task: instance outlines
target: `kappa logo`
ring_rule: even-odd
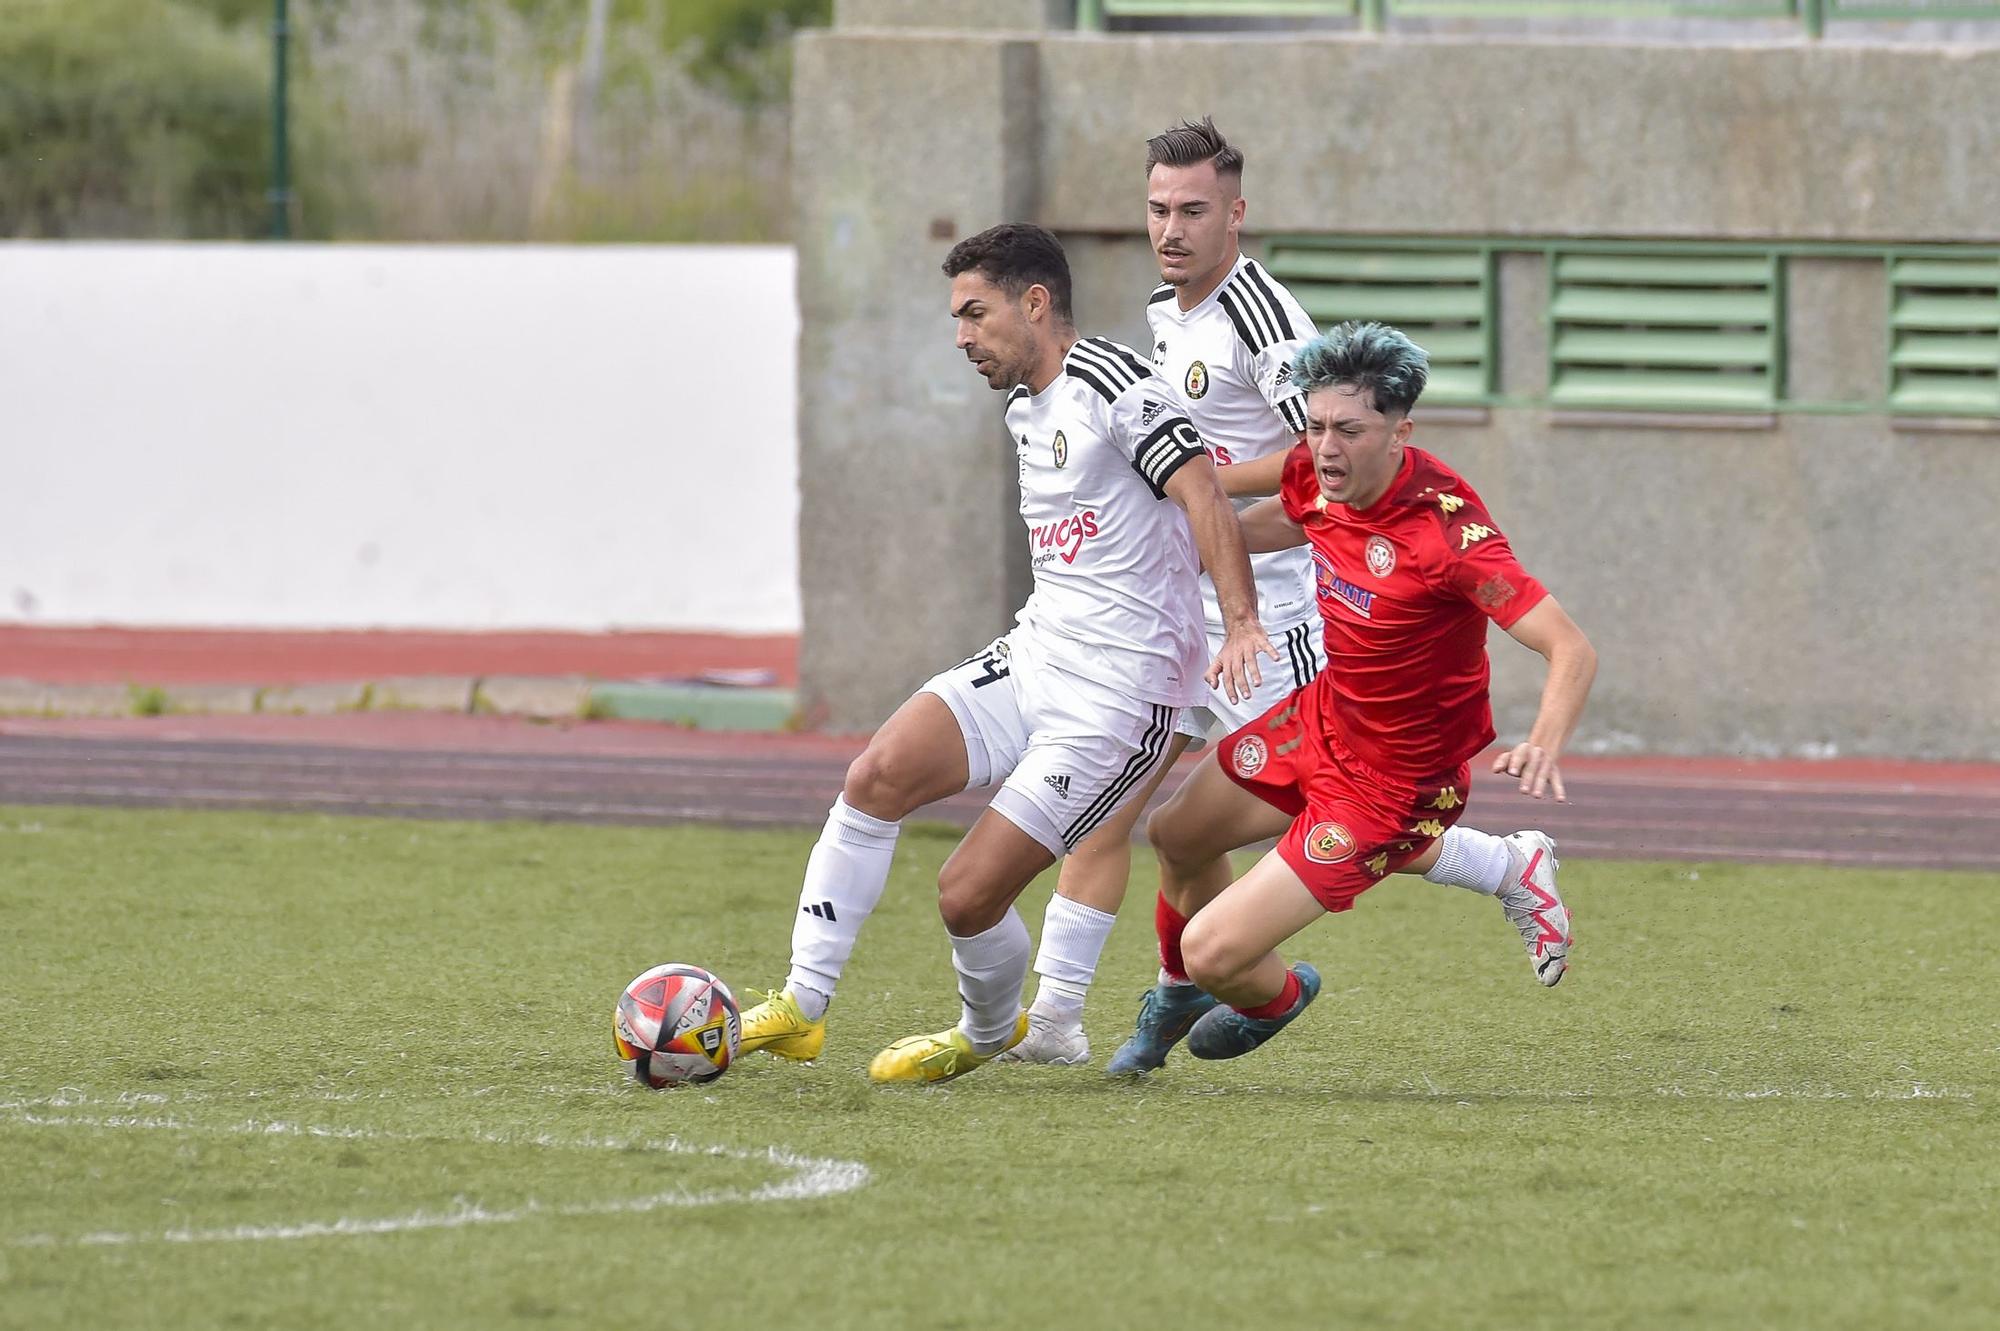
[[[1314,825],[1304,838],[1304,849],[1308,858],[1317,863],[1330,864],[1342,862],[1352,856],[1356,849],[1354,838],[1344,826],[1331,822],[1322,822]]]
[[[1496,534],[1495,528],[1477,523],[1468,522],[1461,529],[1459,547],[1461,551],[1480,541],[1484,540]]]
[[[1209,376],[1206,366],[1202,361],[1196,360],[1190,364],[1184,380],[1184,388],[1189,398],[1198,399],[1204,396],[1209,386]]]
[[[1060,469],[1066,466],[1068,455],[1068,446],[1065,434],[1059,429],[1055,434],[1052,444],[1052,454],[1055,467]]]
[[[1150,427],[1165,409],[1164,404],[1150,399],[1145,399],[1142,404],[1141,421],[1142,428]]]
[[[1369,538],[1365,548],[1365,561],[1370,572],[1379,578],[1385,577],[1394,570],[1396,563],[1396,554],[1393,546],[1382,536],[1376,535]]]
[[[1236,744],[1233,755],[1233,765],[1238,775],[1246,779],[1254,777],[1263,770],[1268,761],[1268,749],[1263,738],[1255,734],[1243,738]]]
[[[1070,795],[1070,776],[1066,774],[1045,775],[1044,781],[1055,790],[1059,797],[1067,800]]]

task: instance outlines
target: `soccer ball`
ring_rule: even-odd
[[[726,1072],[739,1049],[741,1034],[740,1008],[729,989],[718,977],[698,966],[668,963],[648,970],[627,985],[614,1011],[614,1042],[618,1056],[630,1063],[635,1078],[653,1088],[711,1082]]]

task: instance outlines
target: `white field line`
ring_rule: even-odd
[[[785,1176],[754,1188],[672,1189],[638,1196],[579,1203],[551,1204],[531,1200],[510,1209],[490,1209],[463,1198],[447,1209],[372,1218],[342,1217],[285,1224],[170,1229],[156,1232],[97,1231],[69,1237],[43,1233],[19,1236],[7,1241],[14,1247],[111,1246],[154,1242],[175,1243],[237,1242],[372,1235],[514,1223],[533,1218],[630,1214],[727,1204],[810,1200],[855,1191],[870,1182],[870,1171],[860,1162],[804,1156],[780,1147],[751,1150],[692,1144],[675,1137],[659,1138],[520,1136],[477,1132],[468,1139],[483,1144],[551,1149],[656,1152],[762,1163],[787,1171]],[[167,1103],[165,1096],[130,1094],[105,1102],[66,1091],[32,1100],[0,1102],[0,1114],[15,1122],[36,1126],[116,1130],[149,1130],[426,1143],[450,1139],[366,1129],[253,1119],[222,1125],[205,1125],[163,1114],[119,1113],[105,1115],[49,1114],[40,1111],[94,1106],[137,1108]]]

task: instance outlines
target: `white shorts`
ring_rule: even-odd
[[[1138,700],[1115,689],[1036,660],[1029,636],[1017,630],[968,660],[933,677],[919,691],[938,695],[951,708],[964,736],[970,771],[969,788],[999,785],[990,805],[1060,858],[1138,794],[1164,760],[1182,709]]]
[[[1208,701],[1184,711],[1179,732],[1192,737],[1198,744],[1208,739],[1220,739],[1258,718],[1316,677],[1325,664],[1322,624],[1318,614],[1279,630],[1266,629],[1280,658],[1276,663],[1260,656],[1258,660],[1263,680],[1249,700],[1232,704],[1223,690],[1212,690]],[[1209,637],[1210,661],[1220,652],[1225,636],[1211,630]]]

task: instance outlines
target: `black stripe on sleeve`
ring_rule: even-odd
[[[1253,351],[1261,350],[1265,343],[1258,341],[1258,334],[1254,331],[1233,291],[1226,287],[1219,295],[1218,301],[1230,319],[1241,341]]]
[[[1307,426],[1306,414],[1302,401],[1302,395],[1296,394],[1280,401],[1277,408],[1278,412],[1290,429],[1299,434],[1305,433]]]
[[[1259,293],[1240,274],[1232,286],[1253,326],[1259,329],[1264,339],[1259,345],[1259,351],[1279,340],[1279,333]]]
[[[1255,261],[1244,264],[1243,272],[1262,299],[1274,325],[1283,340],[1293,340],[1299,336],[1286,312],[1283,302],[1277,297],[1269,281]]]
[[[1090,386],[1108,402],[1115,402],[1120,394],[1094,372],[1073,358],[1066,364],[1066,369],[1069,374]]]
[[[1157,304],[1174,297],[1175,288],[1170,285],[1163,284],[1148,297],[1148,305]]]
[[[1093,338],[1088,340],[1093,348],[1111,356],[1128,367],[1140,379],[1154,375],[1154,367],[1128,348],[1103,338]]]
[[[1105,381],[1122,391],[1138,381],[1139,376],[1132,367],[1108,352],[1095,340],[1083,340],[1075,344],[1070,353],[1071,362],[1083,362],[1096,370]]]

